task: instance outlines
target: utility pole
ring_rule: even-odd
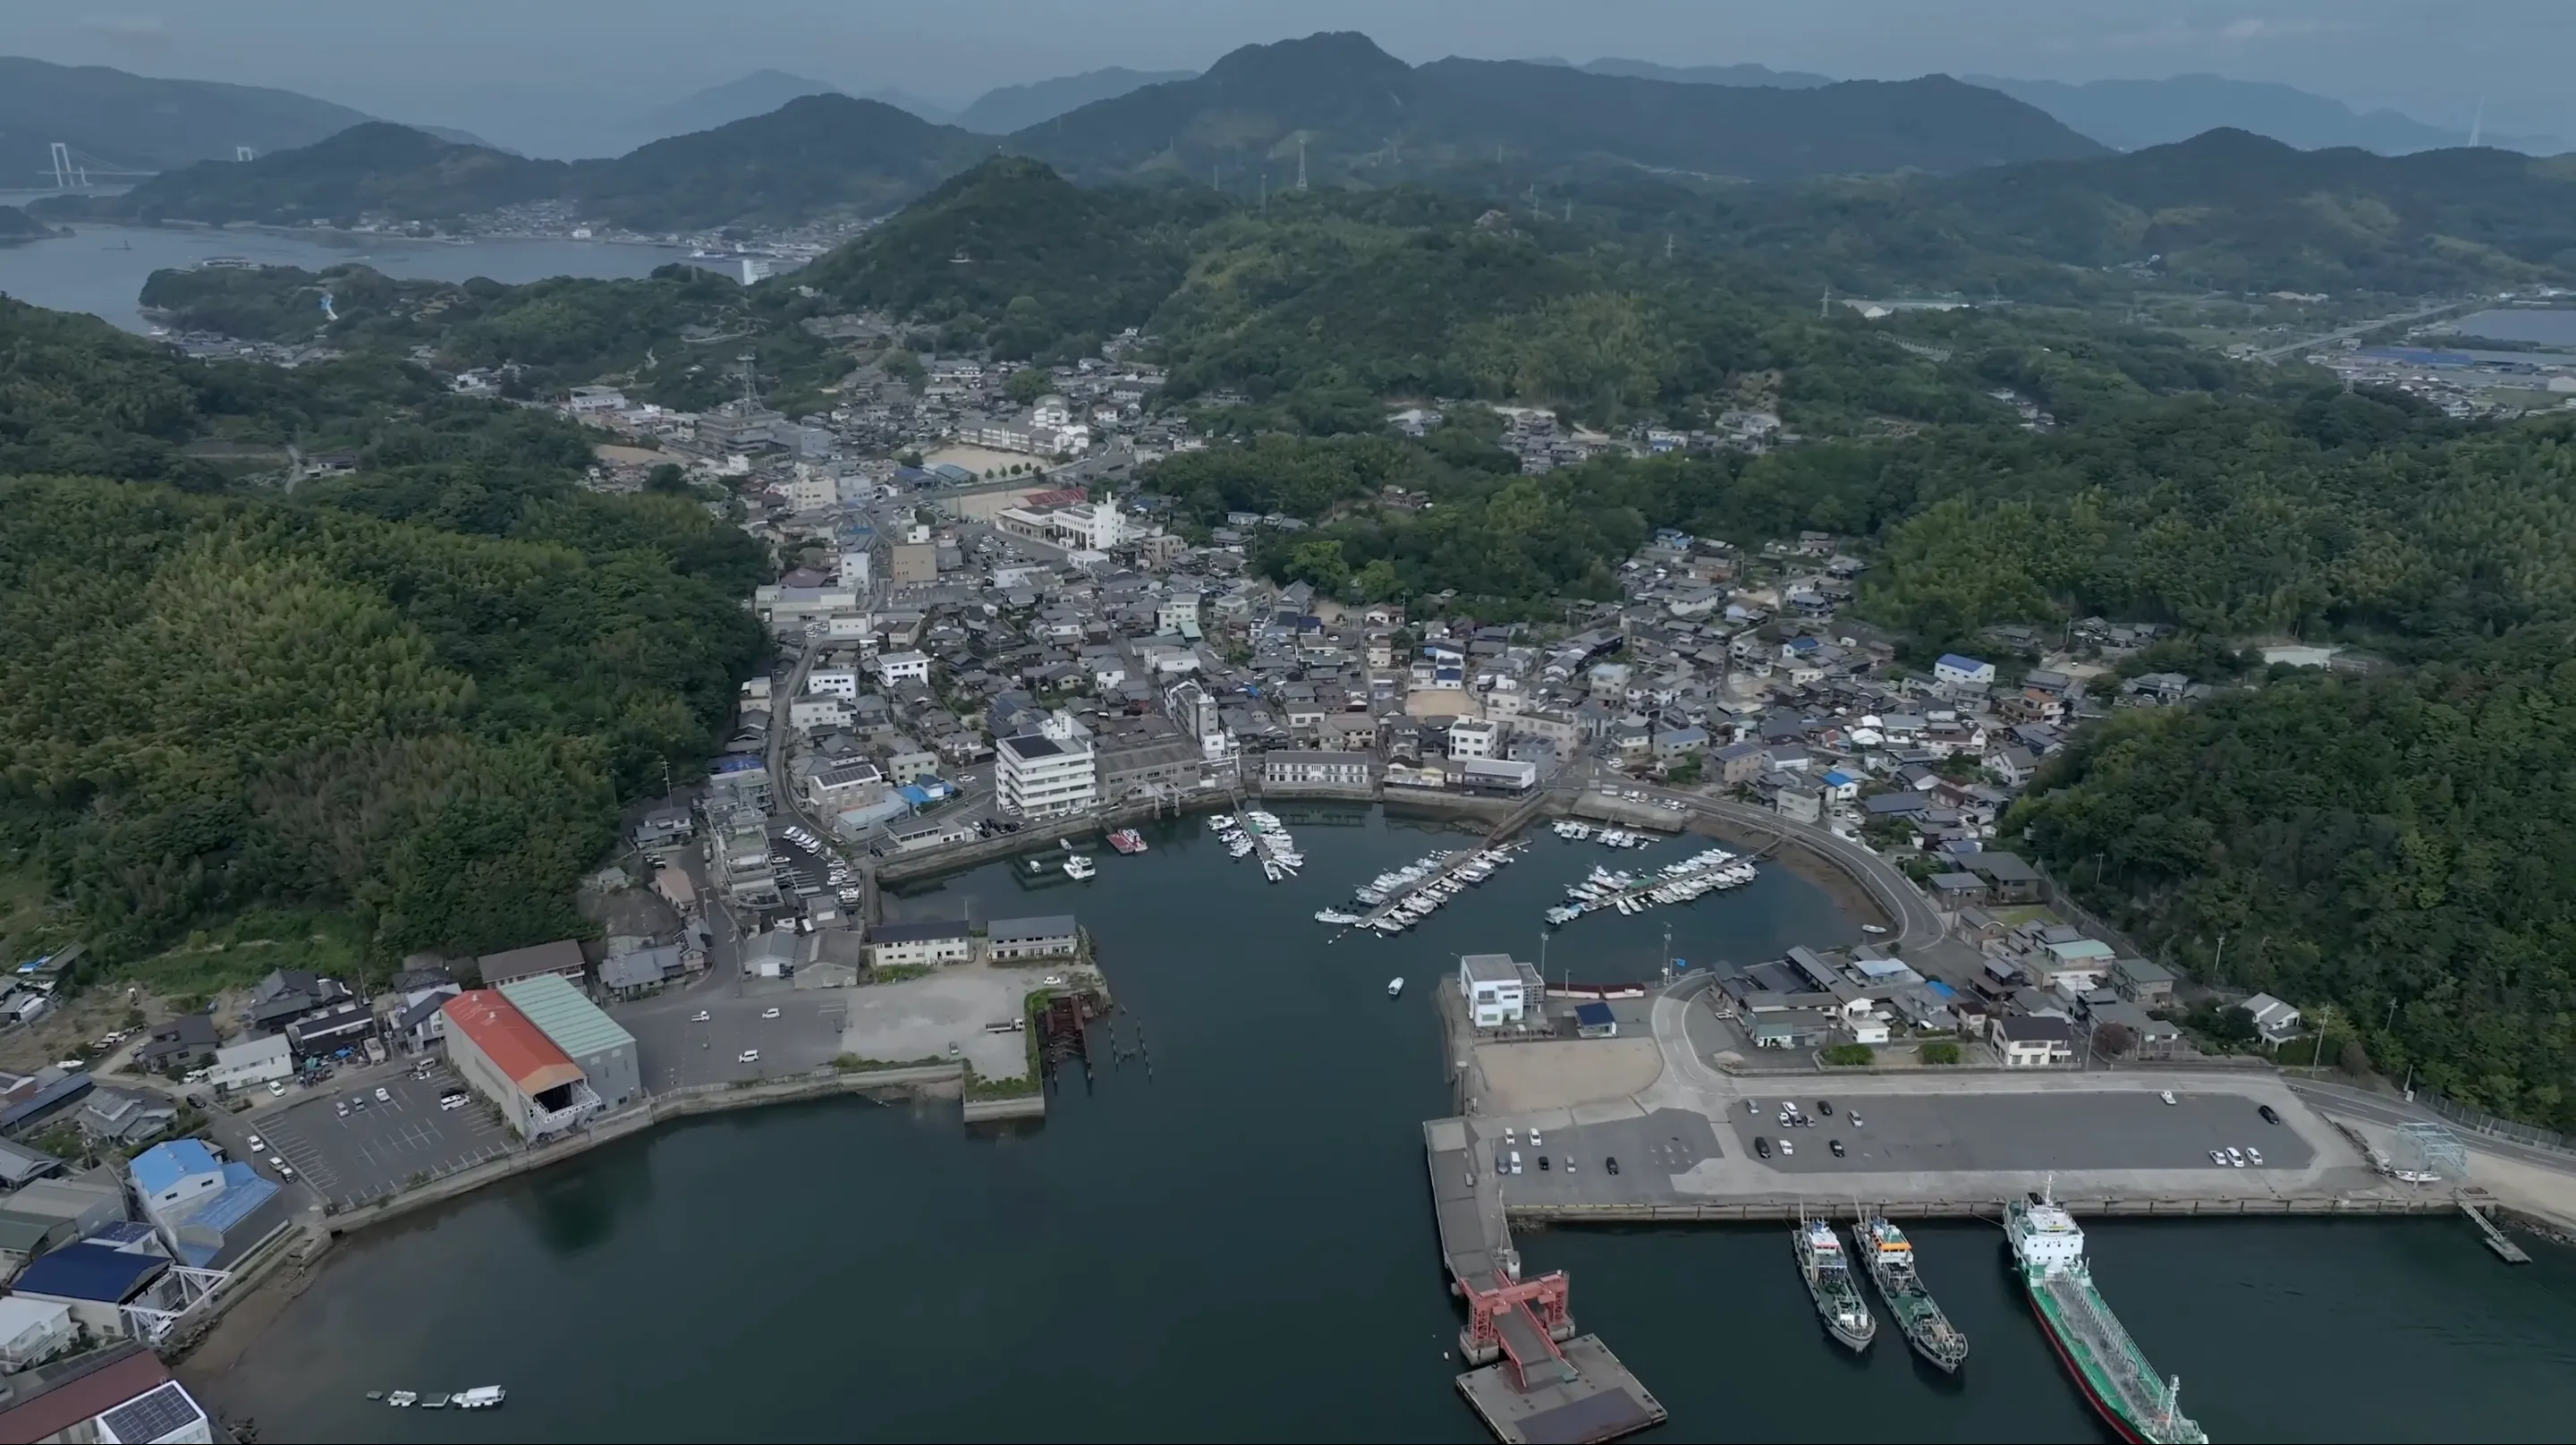
[[[1306,191],[1308,187],[1305,139],[1301,136],[1298,143],[1298,166],[1296,188],[1301,193]]]

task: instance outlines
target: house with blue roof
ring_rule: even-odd
[[[1821,785],[1829,799],[1836,802],[1851,802],[1859,796],[1862,780],[1837,768],[1826,772],[1821,779]]]
[[[224,1268],[287,1223],[279,1184],[256,1173],[248,1163],[233,1160],[222,1165],[222,1188],[165,1232],[167,1244],[181,1263],[198,1268]]]
[[[1991,663],[1957,654],[1944,654],[1935,661],[1934,674],[1937,682],[1952,687],[1990,687],[1996,679],[1996,669]]]
[[[145,1214],[166,1229],[225,1188],[222,1164],[202,1139],[185,1138],[158,1144],[135,1156],[128,1169],[132,1186]]]

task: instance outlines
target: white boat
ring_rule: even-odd
[[[1866,934],[1873,935],[1882,935],[1887,933],[1888,929],[1880,925],[1863,924],[1860,929]]]
[[[1363,919],[1362,915],[1328,909],[1316,911],[1313,916],[1318,923],[1343,926],[1360,923]]]
[[[1387,987],[1387,993],[1390,998],[1400,997],[1406,980],[1399,976],[1390,981]]]
[[[396,1390],[386,1396],[386,1401],[391,1407],[404,1408],[413,1406],[419,1399],[417,1392],[406,1390]]]
[[[1065,859],[1062,865],[1063,870],[1068,877],[1078,880],[1088,879],[1096,875],[1096,864],[1088,856],[1076,854]]]
[[[456,1395],[453,1400],[454,1405],[461,1409],[485,1409],[498,1407],[505,1402],[506,1392],[501,1386],[484,1386],[471,1388]]]

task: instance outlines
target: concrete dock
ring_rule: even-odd
[[[1457,1295],[1467,1304],[1470,1320],[1460,1333],[1461,1353],[1478,1367],[1456,1377],[1457,1388],[1499,1440],[1508,1444],[1611,1441],[1665,1421],[1667,1411],[1596,1337],[1574,1334],[1564,1274],[1524,1281],[1505,1218],[1502,1191],[1493,1173],[1490,1153],[1464,1119],[1431,1120],[1424,1125],[1426,1152],[1442,1251]]]

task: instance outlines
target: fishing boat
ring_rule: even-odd
[[[1109,834],[1108,842],[1115,851],[1123,855],[1135,855],[1147,851],[1147,844],[1140,833],[1133,829],[1121,829]]]
[[[1856,1353],[1866,1350],[1874,1338],[1875,1320],[1862,1298],[1839,1237],[1829,1221],[1801,1217],[1793,1234],[1793,1251],[1817,1313],[1832,1338]]]
[[[413,1406],[419,1399],[417,1392],[406,1390],[395,1390],[385,1396],[386,1403],[392,1407],[405,1408]]]
[[[1063,860],[1062,869],[1067,876],[1076,880],[1085,880],[1097,875],[1096,863],[1086,855],[1074,854]]]
[[[1399,997],[1403,990],[1405,982],[1403,977],[1399,976],[1390,980],[1386,990],[1390,999]]]
[[[505,1389],[497,1386],[483,1386],[471,1388],[457,1394],[452,1401],[458,1409],[482,1409],[495,1408],[503,1404],[506,1398]]]
[[[1364,915],[1323,908],[1314,914],[1315,921],[1330,925],[1345,926],[1361,923]]]

